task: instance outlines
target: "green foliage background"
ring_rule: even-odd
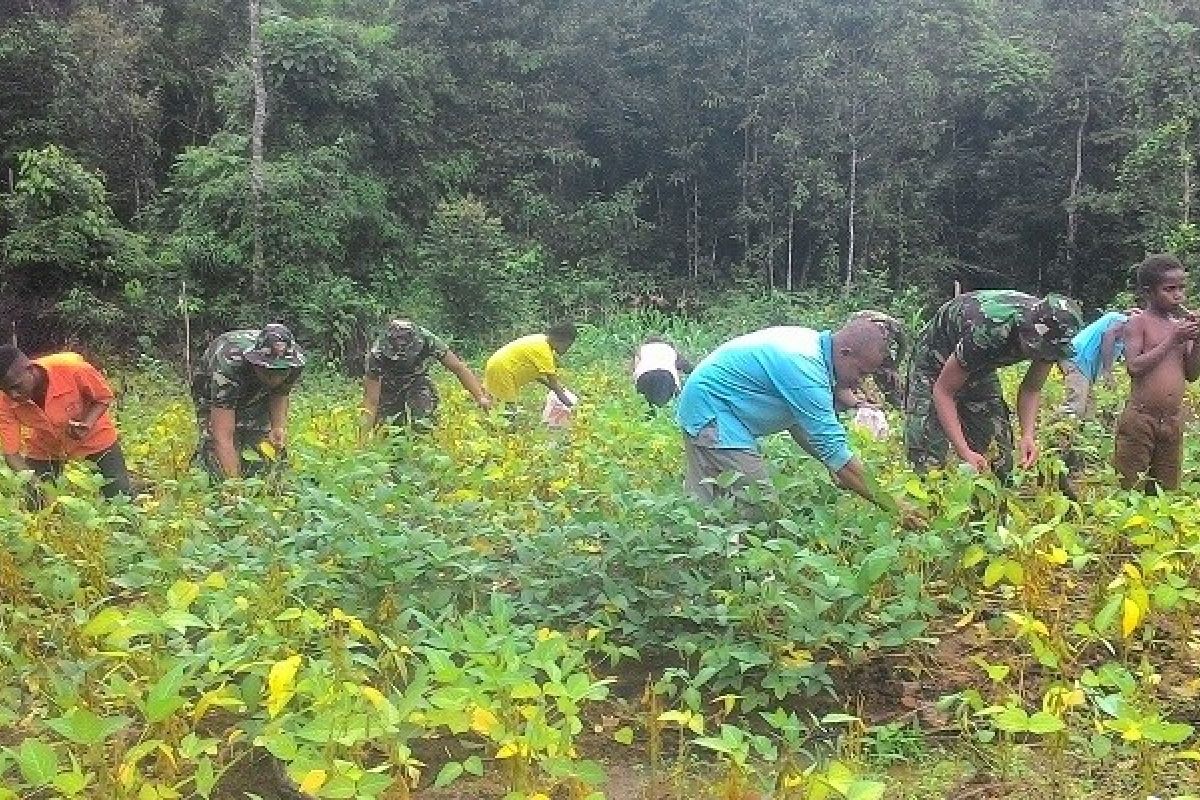
[[[1128,269],[1147,251],[1173,249],[1187,259],[1198,251],[1195,162],[1200,145],[1200,10],[1179,0],[1061,3],[1042,0],[867,0],[843,5],[819,0],[619,0],[603,3],[496,0],[272,0],[263,7],[266,85],[265,294],[251,292],[247,162],[250,107],[247,7],[242,0],[33,3],[0,1],[0,181],[0,314],[34,350],[82,335],[119,348],[149,335],[163,354],[178,354],[183,282],[197,336],[274,317],[296,326],[308,344],[339,356],[354,350],[383,315],[404,309],[446,333],[486,347],[521,329],[567,314],[590,318],[630,304],[692,313],[700,303],[726,304],[728,292],[915,290],[929,303],[961,284],[1067,291],[1098,308],[1128,286]]]

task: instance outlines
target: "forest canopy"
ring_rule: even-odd
[[[421,0],[157,0],[118,2],[0,0],[0,313],[34,347],[79,338],[131,349],[137,336],[176,343],[183,306],[201,332],[281,318],[327,353],[348,352],[383,314],[409,312],[465,339],[568,313],[586,316],[620,304],[685,309],[719,292],[916,291],[929,300],[947,295],[952,285],[1069,292],[1094,309],[1128,288],[1129,267],[1148,251],[1173,250],[1186,261],[1200,253],[1193,205],[1200,140],[1200,6],[1174,0],[857,0],[851,4],[817,0]],[[252,212],[249,172],[254,101],[250,18],[258,12],[265,108],[261,209]]]

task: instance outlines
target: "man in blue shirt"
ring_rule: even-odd
[[[741,473],[731,489],[737,490],[753,482],[766,480],[766,467],[758,448],[757,438],[787,430],[799,446],[827,466],[836,483],[885,508],[884,501],[872,491],[864,465],[849,448],[846,431],[835,414],[834,389],[857,387],[863,378],[880,370],[889,360],[892,344],[886,328],[867,319],[852,320],[834,333],[798,327],[773,327],[735,338],[716,349],[697,366],[685,384],[678,400],[677,419],[684,433],[687,462],[686,490],[702,502],[712,502],[720,491],[713,480],[726,471]],[[922,524],[917,514],[907,511],[902,514],[906,528]]]
[[[1078,332],[1072,340],[1074,355],[1071,359],[1061,361],[1059,365],[1063,373],[1066,397],[1063,410],[1081,420],[1091,420],[1095,414],[1093,384],[1100,378],[1111,383],[1113,365],[1122,355],[1129,314],[1111,310]]]

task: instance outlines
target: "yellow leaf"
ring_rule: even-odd
[[[495,727],[499,726],[499,719],[491,710],[477,706],[472,710],[470,728],[479,734],[488,735]]]
[[[1149,523],[1148,519],[1141,515],[1134,515],[1127,520],[1122,526],[1123,531],[1134,527],[1139,527],[1143,528],[1148,527]]]
[[[313,769],[308,771],[300,783],[298,789],[303,794],[313,794],[319,790],[325,783],[327,779],[327,771],[322,769]]]
[[[1143,617],[1143,610],[1137,602],[1129,597],[1125,597],[1123,601],[1122,616],[1122,636],[1128,639],[1137,628]]]
[[[275,461],[277,458],[277,451],[273,444],[267,440],[263,440],[259,445],[259,449],[266,460],[271,461]]]
[[[1061,547],[1053,547],[1048,553],[1044,554],[1045,560],[1051,564],[1060,566],[1066,563],[1069,559],[1069,555],[1065,549]]]
[[[295,655],[276,663],[270,669],[268,677],[268,688],[267,709],[271,718],[275,717],[295,694],[294,683],[302,659],[300,655]]]
[[[377,709],[383,708],[388,702],[384,695],[378,690],[373,687],[364,685],[360,687],[361,694],[368,699],[371,704]]]
[[[496,753],[495,757],[498,759],[503,759],[510,758],[517,755],[519,752],[519,748],[515,742],[507,742],[500,747]]]
[[[220,589],[226,588],[227,584],[226,578],[222,572],[215,572],[209,574],[204,581],[204,585],[209,588]]]

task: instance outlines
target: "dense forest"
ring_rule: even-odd
[[[1194,206],[1200,145],[1200,5],[1182,0],[553,0],[0,0],[0,316],[31,342],[83,339],[113,346],[178,340],[183,310],[199,333],[273,317],[289,321],[306,341],[337,354],[385,312],[406,310],[467,339],[522,321],[601,312],[618,304],[685,310],[725,290],[760,294],[907,290],[935,297],[960,284],[1066,291],[1097,307],[1128,286],[1128,268],[1146,252],[1169,249],[1187,259],[1200,253]]]

